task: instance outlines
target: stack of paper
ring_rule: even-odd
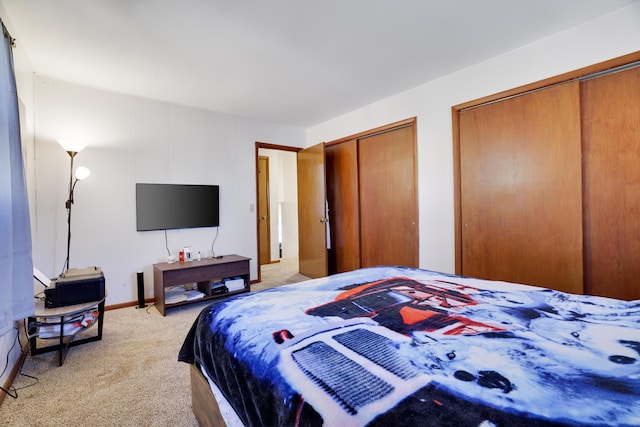
[[[190,291],[185,291],[184,294],[186,298],[189,301],[194,300],[205,297],[205,294],[197,290],[188,290]]]
[[[181,286],[177,286],[172,288],[165,290],[165,304],[172,304],[187,301],[187,297],[185,294],[185,288]]]
[[[244,279],[236,277],[237,278],[233,278],[225,279],[224,283],[228,290],[230,292],[243,290],[245,287],[245,283]]]

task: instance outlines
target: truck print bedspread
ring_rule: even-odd
[[[205,307],[192,327],[179,354],[179,360],[197,364],[218,387],[246,426],[496,426],[577,425],[581,426],[640,425],[640,301],[625,301],[564,293],[553,290],[505,282],[488,281],[400,267],[374,267],[229,298]]]

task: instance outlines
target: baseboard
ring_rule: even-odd
[[[9,390],[19,372],[21,367],[24,362],[29,350],[29,344],[28,339],[23,345],[21,350],[21,354],[12,368],[10,374],[3,385],[3,390]],[[0,389],[0,405],[1,407],[6,397],[6,393]]]
[[[110,305],[109,306],[105,306],[105,311],[116,309],[124,308],[138,305],[138,301],[130,301],[132,302],[128,302]],[[154,302],[154,298],[147,298],[149,299],[145,299],[145,304],[149,305],[150,304]]]

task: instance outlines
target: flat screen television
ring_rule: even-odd
[[[192,185],[136,183],[136,221],[137,231],[144,231],[202,227],[219,227],[219,185]]]

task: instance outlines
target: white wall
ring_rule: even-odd
[[[453,149],[451,107],[466,102],[640,50],[640,4],[636,3],[583,25],[568,30],[548,38],[380,101],[308,129],[306,146],[333,140],[410,117],[417,116],[420,242],[420,267],[444,272],[453,273],[455,268],[454,247],[454,228]]]
[[[279,260],[279,232],[282,232],[282,258],[294,257],[298,255],[298,225],[297,180],[297,156],[296,152],[259,148],[259,155],[269,156],[269,169],[270,175],[269,179],[270,213],[270,228],[271,240],[270,245],[271,261]],[[279,225],[280,221],[282,225],[281,231]]]
[[[65,205],[68,190],[70,158],[55,140],[70,139],[85,141],[89,146],[75,157],[74,166],[87,166],[92,172],[89,178],[77,184],[72,212],[71,267],[101,266],[105,274],[108,294],[107,305],[136,301],[136,271],[144,271],[146,296],[153,295],[152,264],[167,260],[164,231],[137,232],[135,220],[135,182],[146,182],[220,185],[220,227],[214,250],[216,254],[236,253],[251,258],[251,279],[257,278],[255,161],[255,141],[300,146],[304,141],[304,129],[279,126],[191,108],[93,89],[37,76],[35,80],[35,186],[32,190],[35,194],[34,265],[53,278],[62,272],[66,255],[67,219]],[[169,250],[174,254],[186,244],[203,253],[210,248],[216,234],[215,228],[167,230]]]
[[[62,138],[79,138],[90,144],[76,159],[76,165],[88,166],[93,174],[77,186],[72,225],[71,267],[101,265],[107,278],[108,304],[136,301],[135,272],[144,270],[147,296],[152,294],[151,264],[166,259],[164,233],[160,231],[139,233],[135,231],[134,182],[161,182],[217,184],[221,186],[221,228],[214,250],[218,253],[238,253],[252,258],[251,277],[257,278],[255,215],[250,206],[255,204],[254,141],[261,141],[282,145],[309,146],[417,115],[418,146],[420,230],[420,267],[450,272],[454,270],[454,253],[451,106],[625,54],[640,49],[640,5],[636,3],[583,25],[388,98],[308,129],[305,137],[305,130],[252,121],[236,117],[87,88],[39,76],[19,75],[19,94],[27,109],[29,124],[34,129],[27,164],[31,198],[35,265],[51,277],[59,274],[63,266],[66,248],[66,212],[63,206],[67,196],[69,157],[55,141]],[[209,248],[214,236],[213,229],[168,231],[170,250],[190,244],[196,251]],[[15,68],[29,70],[18,56]]]

